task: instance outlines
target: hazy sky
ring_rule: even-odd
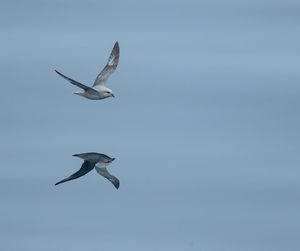
[[[300,2],[295,0],[255,1],[97,1],[7,1],[0,1],[0,78],[1,82],[0,105],[1,124],[0,215],[0,250],[11,251],[69,250],[180,251],[184,250],[207,251],[300,251],[299,227],[300,207],[300,133],[299,100],[300,84],[299,70],[300,64]],[[79,90],[57,75],[54,69],[90,86],[106,62],[115,41],[120,43],[120,61],[117,69],[107,83],[117,97],[98,101],[87,100],[72,93]],[[116,190],[109,182],[93,171],[81,178],[55,187],[54,183],[78,170],[82,162],[71,154],[90,151],[103,153],[117,159],[109,166],[109,171],[120,179],[120,189]]]

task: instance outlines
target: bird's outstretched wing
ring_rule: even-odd
[[[79,170],[70,176],[56,183],[55,185],[59,185],[58,184],[66,182],[71,180],[76,179],[86,174],[92,170],[94,168],[95,164],[88,161],[84,161],[84,162]]]
[[[77,86],[81,88],[87,92],[91,93],[91,94],[93,93],[97,95],[98,93],[97,91],[92,88],[85,85],[70,78],[66,76],[59,72],[60,71],[55,70],[56,73],[68,81],[72,84]]]
[[[100,72],[95,81],[93,85],[93,87],[100,85],[105,85],[107,80],[110,76],[110,75],[114,73],[114,72],[117,67],[119,60],[119,55],[120,53],[119,46],[118,42],[116,42],[113,48],[107,63],[103,70]]]
[[[120,184],[119,180],[114,176],[113,176],[108,172],[106,167],[100,167],[96,165],[95,168],[98,173],[99,174],[107,179],[114,185],[116,189],[118,189]]]

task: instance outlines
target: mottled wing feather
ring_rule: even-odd
[[[102,176],[109,180],[115,187],[117,190],[119,187],[120,183],[118,179],[114,176],[113,176],[108,172],[106,167],[100,167],[96,165],[95,168],[98,173]]]
[[[84,161],[84,162],[79,170],[70,176],[56,183],[55,185],[57,185],[71,180],[76,179],[86,174],[92,170],[94,168],[95,164],[88,161]]]
[[[119,57],[120,53],[119,46],[118,42],[116,42],[113,48],[107,63],[103,70],[100,72],[95,81],[93,85],[93,87],[99,85],[105,85],[107,80],[114,72],[117,67],[119,61]]]

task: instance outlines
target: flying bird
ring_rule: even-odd
[[[79,87],[83,90],[79,91],[73,93],[92,100],[106,99],[105,98],[111,97],[115,97],[111,89],[107,88],[106,85],[107,80],[114,72],[117,67],[119,60],[119,55],[120,53],[119,46],[118,42],[116,42],[112,50],[107,63],[105,67],[103,69],[98,75],[92,87],[87,86],[66,76],[59,72],[60,71],[55,70],[55,72],[65,79],[69,81],[70,83]]]
[[[118,189],[120,184],[119,180],[108,172],[106,167],[112,163],[115,159],[116,158],[111,158],[108,156],[104,154],[96,153],[92,152],[90,153],[86,153],[76,154],[72,155],[83,159],[84,159],[84,161],[80,169],[76,172],[70,176],[56,183],[55,185],[57,185],[71,180],[76,179],[86,174],[96,167],[95,168],[97,172],[98,173],[107,179],[114,185],[116,189]]]

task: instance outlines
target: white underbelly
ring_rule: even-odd
[[[93,100],[97,100],[107,98],[105,97],[99,93],[97,94],[85,92],[77,92],[79,93],[74,93],[76,94],[89,99]]]

